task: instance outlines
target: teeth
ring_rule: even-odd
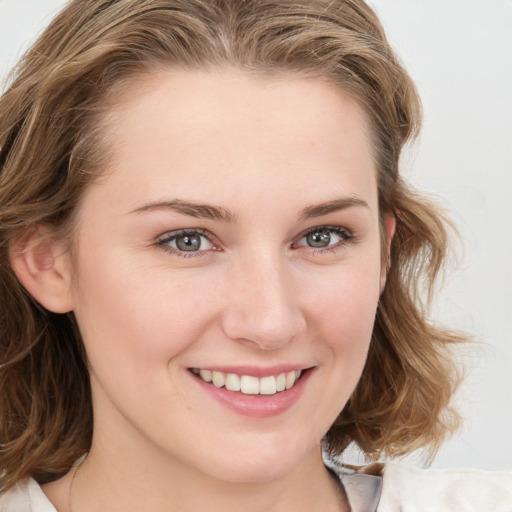
[[[199,373],[200,377],[205,381],[209,383],[210,382],[212,381],[212,372],[209,370],[200,370]]]
[[[212,382],[214,386],[219,387],[219,388],[224,386],[225,384],[225,378],[223,373],[214,371],[212,374]]]
[[[286,385],[285,383],[286,389],[290,389],[294,384],[296,379],[296,376],[295,371],[291,371],[286,374]]]
[[[286,374],[282,373],[283,374],[279,374],[276,379],[276,389],[278,392],[283,391],[286,389]]]
[[[273,375],[269,377],[265,377],[260,379],[260,394],[271,395],[275,394],[277,390],[276,383],[276,379]]]
[[[229,374],[226,376],[225,383],[225,388],[231,391],[240,391],[241,389],[241,380],[239,376],[235,374]]]
[[[241,377],[241,389],[242,393],[247,394],[259,394],[259,378],[245,375]]]
[[[211,383],[216,387],[220,388],[225,386],[228,391],[239,392],[255,395],[259,394],[264,395],[271,395],[292,388],[300,377],[301,371],[297,370],[279,374],[274,376],[270,376],[259,378],[247,375],[227,374],[216,371],[194,369],[191,371],[207,383]]]

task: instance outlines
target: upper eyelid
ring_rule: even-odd
[[[168,231],[157,237],[156,240],[157,243],[171,239],[181,235],[192,234],[197,234],[205,237],[212,242],[216,239],[215,235],[209,231],[202,228],[184,228],[180,229]]]
[[[349,237],[353,237],[354,235],[352,230],[343,226],[329,225],[318,225],[303,231],[298,235],[297,235],[296,239],[299,239],[313,232],[325,229],[327,230],[345,234]]]

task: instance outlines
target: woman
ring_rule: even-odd
[[[334,459],[353,441],[374,461],[437,446],[458,421],[449,403],[459,377],[449,357],[449,347],[465,337],[429,325],[420,298],[424,281],[428,292],[442,263],[448,237],[441,211],[409,191],[397,173],[400,150],[418,130],[421,112],[415,88],[391,50],[373,10],[360,1],[271,1],[75,0],[68,5],[26,55],[0,103],[1,296],[5,297],[1,320],[0,467],[2,471],[1,510],[47,512],[131,510],[188,511],[205,505],[211,510],[397,510],[426,504],[421,489],[431,500],[429,510],[460,510],[462,497],[473,507],[511,510],[511,475],[451,472],[422,474],[392,463],[351,474]],[[455,502],[446,496],[463,484]]]

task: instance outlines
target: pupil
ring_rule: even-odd
[[[331,240],[331,236],[329,231],[325,230],[321,230],[310,234],[307,237],[307,242],[309,246],[321,248],[329,246]]]
[[[176,240],[176,244],[179,249],[183,251],[196,251],[200,249],[201,241],[200,236],[196,235],[180,235]]]

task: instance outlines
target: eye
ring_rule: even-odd
[[[310,247],[314,249],[328,249],[333,248],[341,243],[352,239],[353,237],[350,232],[343,228],[330,226],[322,226],[310,230],[304,234],[296,244],[296,246],[303,247]]]
[[[181,230],[166,234],[165,236],[158,240],[157,245],[182,253],[192,253],[206,251],[213,249],[214,245],[206,233],[200,230]]]

